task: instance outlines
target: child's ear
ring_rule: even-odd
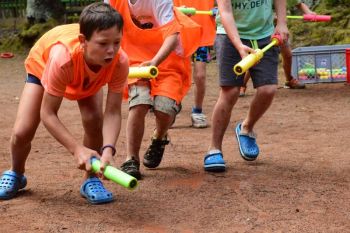
[[[86,38],[83,34],[79,34],[78,39],[79,37],[79,41],[82,47],[84,47],[86,42]]]

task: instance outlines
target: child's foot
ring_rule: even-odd
[[[191,117],[192,125],[194,128],[204,128],[208,127],[208,125],[205,114],[203,113],[191,113]]]
[[[133,157],[131,159],[123,163],[121,167],[121,170],[126,173],[134,177],[138,180],[142,179],[141,178],[141,174],[139,170],[140,168],[140,162]]]
[[[18,192],[18,191],[22,189],[26,186],[27,182],[26,176],[18,174],[13,171],[9,170],[4,172],[0,178],[0,199],[4,200],[8,200],[14,198]]]
[[[158,139],[152,138],[151,144],[147,150],[144,156],[143,164],[148,168],[154,168],[158,167],[161,161],[165,150],[165,146],[169,144],[170,141],[167,138],[167,136],[164,136],[166,137],[162,139]]]
[[[259,153],[259,148],[256,142],[256,135],[252,132],[246,133],[242,133],[241,130],[242,124],[238,123],[235,130],[236,136],[238,143],[240,153],[243,159],[247,160],[248,161],[252,161],[256,159],[258,157]]]
[[[246,92],[247,87],[240,87],[240,92],[239,97],[244,97]]]
[[[101,204],[110,202],[114,200],[113,195],[112,193],[105,188],[100,180],[96,177],[91,177],[87,179],[86,179],[82,185],[81,186],[80,190],[80,194],[84,197],[92,204]]]
[[[208,152],[204,159],[204,169],[205,171],[214,172],[224,172],[226,168],[222,153],[220,150],[212,150]]]
[[[289,81],[286,81],[285,84],[284,88],[297,89],[303,89],[305,88],[305,84],[302,83],[297,80],[298,79],[293,78]]]

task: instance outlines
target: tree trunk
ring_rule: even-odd
[[[53,18],[57,20],[60,20],[64,14],[64,9],[63,5],[60,0],[27,0],[27,7],[26,11],[28,22],[31,24],[38,22],[40,23],[45,22],[50,18]]]

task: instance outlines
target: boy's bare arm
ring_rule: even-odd
[[[120,133],[122,120],[121,113],[121,106],[123,97],[123,93],[114,93],[109,91],[107,95],[106,106],[104,115],[103,126],[103,145],[111,145],[115,146]],[[113,152],[111,148],[107,148],[103,150],[101,157],[101,170],[112,161]]]
[[[278,34],[280,35],[283,42],[287,42],[288,40],[289,34],[287,26],[286,5],[286,0],[274,0],[275,9],[277,18],[277,22],[274,34]]]
[[[109,90],[107,96],[105,109],[103,123],[103,146],[108,145],[115,146],[120,133],[122,120],[121,113],[121,108],[123,97],[123,92],[119,93],[113,92]],[[126,82],[128,76],[129,70],[129,61],[126,54],[123,52],[119,59],[118,69],[118,80],[123,80]],[[101,153],[101,171],[103,171],[106,165],[107,165],[112,161],[113,151],[111,147],[106,147]]]
[[[90,171],[91,169],[90,160],[91,156],[96,155],[96,151],[90,149],[85,147],[77,142],[73,136],[63,124],[58,117],[58,111],[60,107],[63,97],[54,96],[50,94],[45,91],[44,94],[40,113],[41,119],[44,125],[54,138],[60,142],[67,150],[77,158],[79,168],[84,170]]]
[[[254,50],[245,45],[241,42],[240,38],[233,15],[231,0],[220,0],[222,1],[217,1],[218,7],[223,25],[228,36],[233,44],[240,54],[242,58],[246,56],[247,56],[248,53],[253,52],[254,52]]]
[[[104,115],[103,128],[103,144],[106,145],[108,144],[115,145],[117,140],[118,139],[121,127],[121,106],[123,97],[122,93],[116,93],[109,91],[107,95],[106,106]],[[105,153],[102,154],[105,155]]]
[[[300,3],[296,5],[297,8],[303,12],[303,14],[317,14],[311,10],[305,3]]]

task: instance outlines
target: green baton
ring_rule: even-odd
[[[213,16],[214,14],[212,10],[205,11],[194,9],[196,8],[182,7],[177,7],[178,10],[187,15],[209,15]]]
[[[104,170],[103,175],[110,180],[130,190],[131,190],[135,189],[138,183],[136,178],[112,166],[108,165],[107,165]],[[100,161],[95,157],[91,157],[92,170],[95,174],[96,173],[100,171]]]

